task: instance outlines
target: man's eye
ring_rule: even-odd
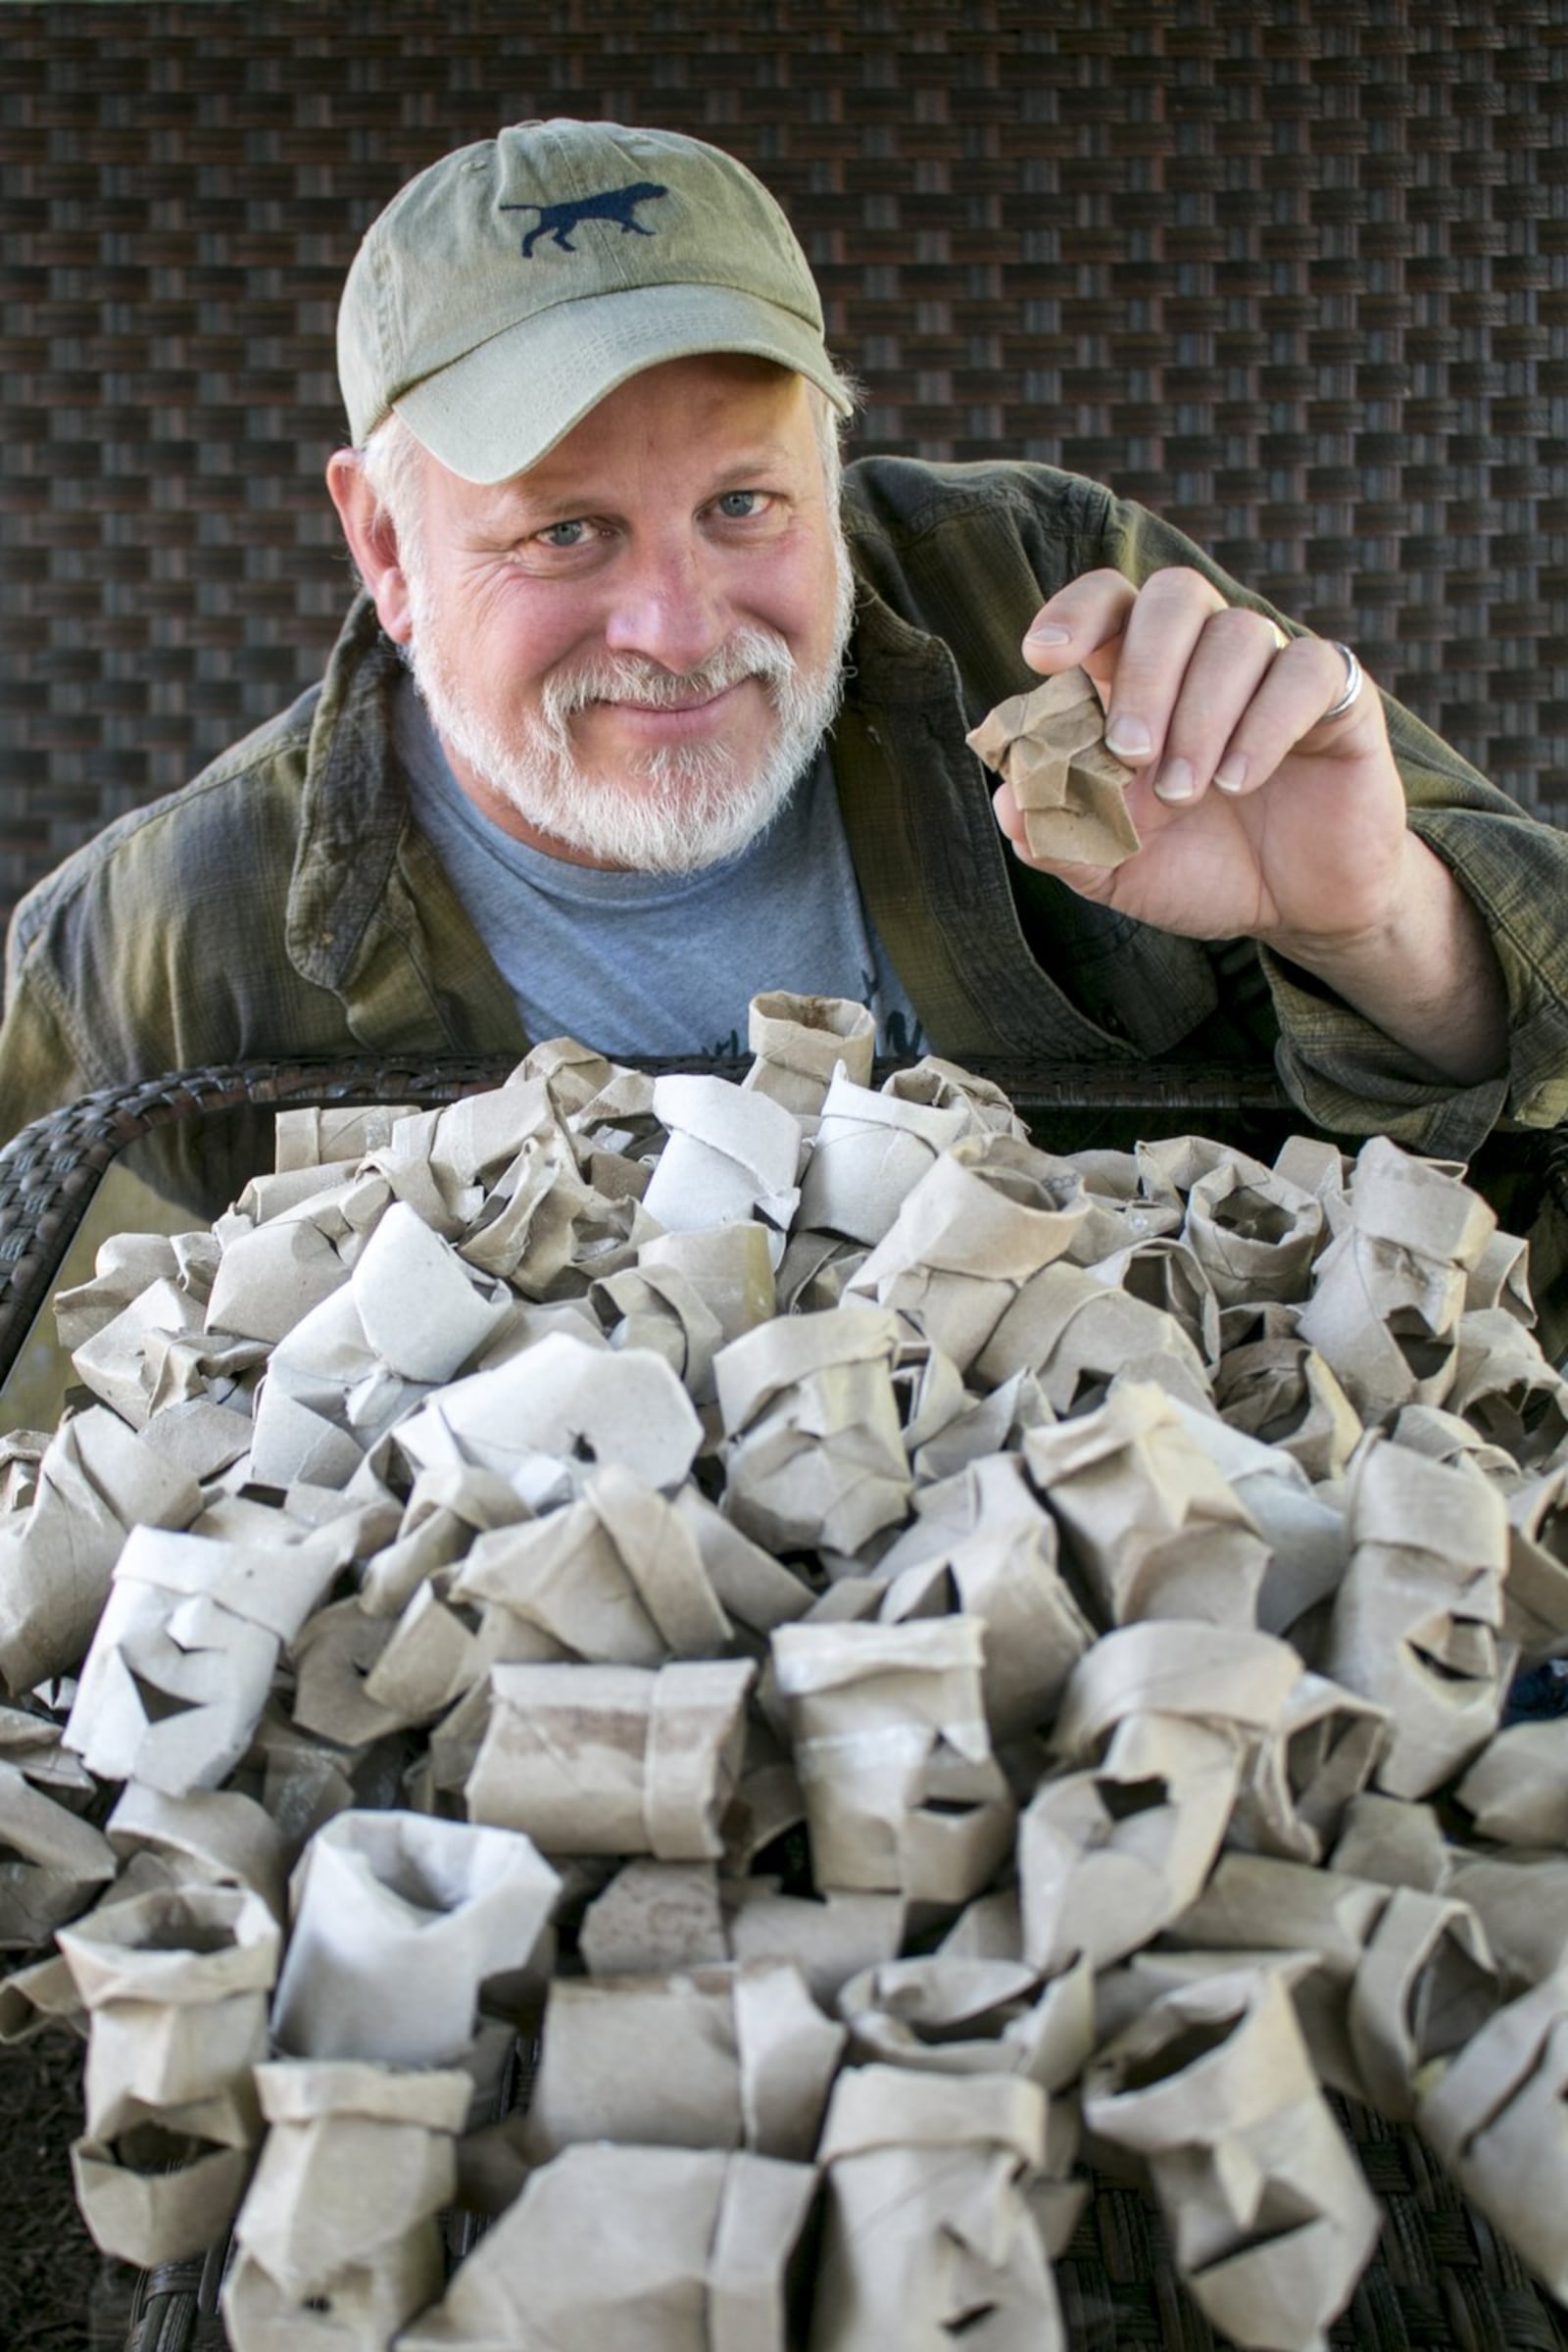
[[[569,518],[548,527],[539,533],[539,537],[546,546],[561,549],[576,548],[586,544],[593,525],[581,518]]]
[[[756,490],[742,489],[722,494],[716,503],[719,513],[729,519],[747,519],[759,514],[765,503],[765,494]]]

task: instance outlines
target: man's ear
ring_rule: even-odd
[[[326,481],[350,550],[365,585],[375,603],[383,630],[396,643],[407,644],[413,632],[408,584],[400,563],[395,526],[372,493],[358,451],[343,449],[333,453],[326,466]]]

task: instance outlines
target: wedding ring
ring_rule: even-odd
[[[1348,646],[1338,641],[1330,641],[1346,662],[1347,673],[1345,685],[1337,700],[1321,713],[1319,723],[1335,719],[1342,715],[1353,705],[1360,693],[1364,680],[1363,672],[1355,654]]]

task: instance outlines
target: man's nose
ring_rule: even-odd
[[[609,651],[640,657],[679,675],[696,669],[722,645],[728,633],[727,613],[710,554],[691,538],[675,535],[629,549],[617,565],[605,635]]]

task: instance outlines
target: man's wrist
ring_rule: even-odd
[[[1445,863],[1413,834],[1407,834],[1396,899],[1383,916],[1345,933],[1306,935],[1279,930],[1262,942],[1272,954],[1311,976],[1411,1053],[1423,1065],[1449,1080],[1472,1085],[1495,1076],[1506,1066],[1508,1052],[1507,995],[1503,975],[1479,911]]]

